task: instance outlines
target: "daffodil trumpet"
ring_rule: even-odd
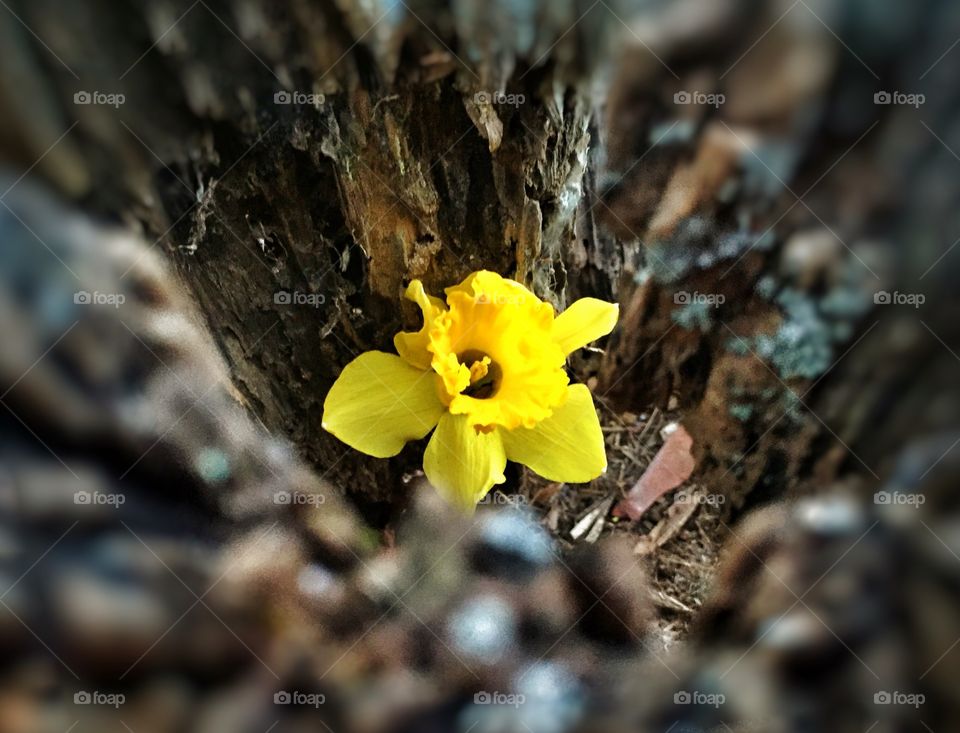
[[[571,384],[564,367],[568,354],[609,333],[618,319],[618,305],[591,298],[581,298],[560,314],[521,284],[489,271],[478,271],[445,291],[447,301],[428,295],[419,279],[411,281],[404,295],[422,310],[423,326],[419,331],[397,333],[393,341],[398,355],[377,351],[363,353],[345,367],[325,398],[322,427],[352,448],[380,459],[398,454],[408,441],[421,439],[434,430],[423,457],[426,478],[447,501],[470,513],[493,486],[504,482],[507,459],[523,464],[550,481],[580,483],[594,479],[606,469],[604,440],[590,391],[584,384]]]

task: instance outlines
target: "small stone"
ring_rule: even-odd
[[[679,422],[672,421],[663,426],[660,431],[660,435],[663,440],[665,440],[679,428]]]

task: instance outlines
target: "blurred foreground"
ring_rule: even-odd
[[[118,3],[115,14],[40,2],[0,7],[0,326],[0,733],[333,731],[337,733],[599,733],[679,731],[953,731],[960,716],[960,320],[955,288],[960,269],[960,106],[956,84],[960,12],[943,1],[893,8],[865,2],[575,3],[292,3],[224,3]],[[620,299],[624,319],[603,353],[579,356],[572,371],[596,392],[617,454],[608,475],[587,487],[562,487],[512,475],[510,496],[465,519],[449,511],[410,469],[411,455],[380,463],[344,452],[315,425],[325,389],[353,350],[386,342],[401,320],[393,293],[412,272],[445,285],[473,261],[519,272],[556,300],[587,294]],[[611,509],[647,474],[655,448],[628,444],[633,433],[658,432],[667,412],[693,435],[697,486],[724,501],[686,511],[669,488],[635,524],[614,522]],[[302,107],[273,89],[305,67],[329,68],[312,79],[331,99]],[[127,88],[130,104],[74,88]],[[611,28],[628,31],[625,44],[604,63]],[[277,297],[296,286],[314,299],[306,309]],[[137,72],[171,87],[121,81],[145,58]],[[724,544],[718,565],[695,549]],[[483,85],[515,95],[486,99]],[[666,607],[663,587],[683,592]]]

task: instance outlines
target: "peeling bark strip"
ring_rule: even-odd
[[[886,207],[921,163],[941,175],[938,142],[924,132],[895,170],[878,168],[876,151],[885,149],[905,110],[871,105],[837,106],[834,98],[858,99],[877,76],[890,88],[924,85],[942,84],[940,67],[919,85],[915,60],[899,64],[839,13],[828,25],[777,22],[778,9],[723,2],[704,14],[696,3],[644,8],[642,21],[634,22],[635,3],[607,0],[404,2],[201,0],[59,3],[52,0],[9,2],[35,35],[17,22],[0,22],[0,62],[14,72],[0,80],[2,149],[93,211],[125,219],[171,255],[212,329],[251,410],[273,431],[285,433],[323,474],[359,498],[385,504],[407,495],[400,479],[418,448],[385,463],[353,455],[318,427],[324,395],[343,366],[360,350],[389,347],[393,332],[416,323],[415,308],[397,305],[404,281],[419,276],[434,293],[481,266],[518,278],[559,305],[582,295],[620,298],[624,317],[600,366],[597,393],[637,409],[678,396],[706,480],[743,498],[761,482],[790,487],[806,476],[829,477],[845,467],[879,472],[886,452],[861,439],[868,427],[930,397],[894,365],[869,394],[856,389],[889,342],[869,328],[870,294],[910,276],[888,242],[940,240],[935,230],[918,235]],[[896,48],[912,49],[935,4],[905,14]],[[918,190],[905,204],[933,223],[948,210]],[[942,369],[940,346],[912,324],[902,349],[927,348]],[[952,129],[950,107],[931,105],[925,122],[938,130]],[[614,66],[610,93],[593,94],[603,55]],[[939,311],[925,322],[950,342],[951,318]],[[122,104],[73,103],[80,93],[123,96]],[[683,104],[689,93],[726,97],[723,104]],[[929,299],[950,280],[927,279]],[[615,30],[634,45],[625,51],[611,42]],[[857,350],[833,366],[854,342]]]

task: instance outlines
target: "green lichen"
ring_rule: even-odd
[[[762,334],[753,338],[751,345],[758,355],[773,366],[783,380],[798,378],[813,379],[823,373],[832,362],[837,336],[834,325],[820,313],[815,300],[806,294],[787,287],[777,296],[776,301],[783,313],[783,322],[773,335]]]
[[[692,142],[696,133],[696,124],[691,120],[683,120],[670,123],[666,122],[652,126],[649,133],[649,141],[651,145],[663,146],[688,144]]]
[[[776,243],[777,239],[772,230],[767,230],[766,232],[762,233],[760,237],[756,239],[753,245],[753,249],[764,251],[770,251]]]
[[[727,340],[725,346],[725,347],[728,352],[738,356],[746,356],[751,353],[750,344],[743,339],[734,337]]]
[[[782,321],[776,332],[742,339],[730,339],[725,343],[729,353],[746,356],[751,350],[774,367],[782,380],[797,378],[813,379],[824,373],[832,363],[839,345],[849,341],[854,334],[857,321],[870,309],[870,298],[864,294],[862,269],[849,265],[838,273],[836,283],[825,295],[818,296],[787,286],[783,287],[773,275],[762,276],[754,286],[754,293],[776,304],[782,313]]]
[[[654,243],[647,248],[647,269],[655,281],[661,283],[674,283],[688,273],[696,265],[696,252],[690,248],[671,241]]]
[[[729,411],[730,415],[742,422],[746,422],[753,416],[754,408],[752,405],[739,403],[730,404]]]
[[[781,402],[782,408],[787,417],[795,421],[799,419],[803,406],[801,397],[794,391],[790,389],[784,389],[781,398]]]
[[[772,298],[776,292],[777,286],[777,281],[773,276],[767,275],[758,280],[753,290],[761,297],[768,300]]]
[[[636,284],[642,286],[651,279],[652,273],[650,268],[644,267],[636,272],[633,279]]]
[[[675,309],[671,312],[671,317],[673,321],[683,328],[689,330],[699,329],[703,333],[707,333],[711,330],[713,323],[711,313],[713,306],[706,302],[702,301],[695,301],[686,304],[679,308]]]
[[[784,380],[795,377],[815,378],[829,367],[833,356],[833,334],[830,325],[819,315],[815,302],[804,294],[789,289],[782,292],[777,300],[783,309],[786,317],[775,335],[775,347],[772,353],[767,355]]]
[[[741,182],[734,178],[727,180],[721,185],[716,194],[717,201],[724,204],[729,204],[734,202],[739,194],[741,189]]]
[[[799,152],[798,146],[782,143],[771,142],[759,146],[750,153],[745,153],[740,160],[744,171],[743,182],[744,189],[751,194],[763,196],[772,199],[780,195],[786,186],[784,181],[789,180],[795,169]]]
[[[836,319],[856,319],[868,312],[871,306],[870,298],[856,287],[842,285],[834,288],[820,300],[819,307],[821,312],[828,317]]]

